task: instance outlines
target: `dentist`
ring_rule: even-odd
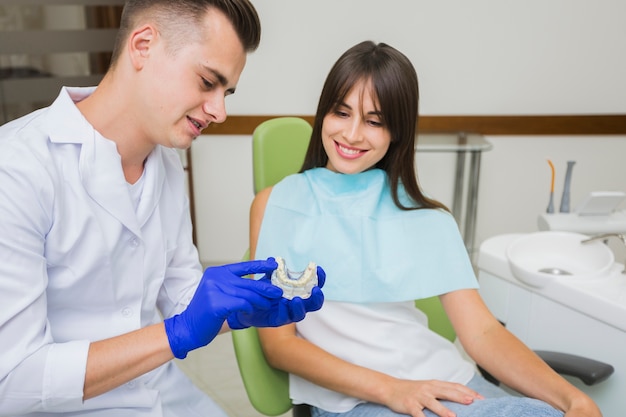
[[[128,0],[125,6],[110,69],[97,88],[64,88],[53,104],[0,127],[0,416],[28,415],[35,416],[225,416],[224,412],[186,378],[170,359],[185,357],[189,351],[206,345],[223,330],[250,327],[279,326],[303,319],[307,312],[319,309],[324,299],[319,287],[308,300],[282,298],[282,291],[264,279],[257,281],[240,278],[251,273],[270,274],[278,265],[271,259],[208,268],[203,274],[194,243],[182,167],[176,149],[186,149],[208,124],[226,120],[225,97],[234,93],[248,53],[256,49],[260,40],[260,22],[253,5],[246,0]]]

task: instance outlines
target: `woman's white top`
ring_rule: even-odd
[[[73,103],[90,94],[94,89],[64,89],[51,106],[0,127],[0,415],[75,416],[127,416],[210,415],[207,409],[223,416],[218,407],[192,384],[172,362],[98,397],[82,401],[88,350],[91,342],[133,331],[162,320],[185,309],[193,295],[202,272],[191,236],[191,222],[182,166],[177,151],[157,146],[149,157],[133,204],[115,143],[101,136],[84,118]]]
[[[428,329],[426,315],[416,308],[413,301],[384,303],[369,303],[363,304],[327,301],[321,310],[308,314],[304,320],[296,324],[298,335],[340,358],[352,363],[402,379],[423,380],[435,379],[466,384],[473,376],[475,371],[474,365],[463,359],[453,343]],[[364,401],[323,388],[290,373],[290,395],[294,403],[310,404],[331,412],[345,412]]]

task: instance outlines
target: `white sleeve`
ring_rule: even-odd
[[[165,226],[165,232],[171,239],[167,240],[176,243],[174,247],[166,248],[166,265],[164,281],[158,297],[158,306],[164,317],[170,317],[185,310],[192,298],[202,275],[202,271],[197,250],[193,242],[189,200],[185,193],[184,172],[178,154],[170,149],[163,151],[166,174],[166,184],[161,198],[166,199],[170,202],[180,202],[180,204],[168,204],[167,207],[173,211],[161,215],[169,220]]]
[[[79,407],[82,403],[84,381],[89,341],[78,341],[56,345],[51,335],[47,316],[47,305],[46,290],[48,284],[47,263],[44,256],[46,236],[53,222],[54,176],[46,170],[42,162],[23,146],[12,146],[9,139],[3,137],[0,141],[0,381],[0,415],[10,415],[61,408],[68,411]]]

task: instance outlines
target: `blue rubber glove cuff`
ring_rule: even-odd
[[[173,354],[178,359],[185,359],[188,353],[192,348],[188,347],[187,339],[180,333],[182,332],[177,332],[176,329],[182,326],[176,324],[177,320],[180,320],[180,315],[177,315],[170,318],[164,320],[165,329],[169,344]],[[192,346],[198,344],[197,342],[195,343],[191,343]]]

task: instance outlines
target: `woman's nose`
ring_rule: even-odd
[[[350,143],[356,143],[361,141],[362,139],[361,125],[358,120],[351,121],[345,126],[343,135],[346,141]]]

